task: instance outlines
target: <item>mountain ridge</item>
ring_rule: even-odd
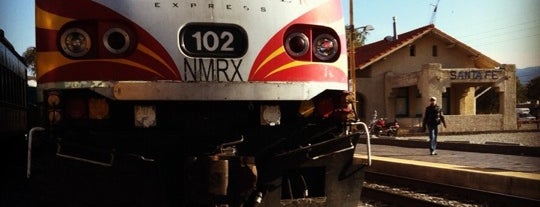
[[[529,81],[537,77],[540,77],[540,66],[532,66],[534,67],[529,67],[518,69],[516,71],[516,75],[522,85],[524,85],[528,84]]]

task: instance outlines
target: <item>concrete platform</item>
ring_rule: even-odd
[[[425,148],[412,148],[382,145],[372,145],[372,166],[368,167],[366,171],[378,172],[408,177],[412,178],[440,183],[514,195],[540,200],[540,158],[522,156],[467,152],[444,150],[438,150],[438,155],[429,155],[429,150]],[[357,150],[357,154],[354,159],[366,160],[365,145],[359,144]]]

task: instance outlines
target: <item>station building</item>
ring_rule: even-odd
[[[440,132],[471,132],[513,130],[517,129],[515,112],[516,102],[516,69],[514,64],[501,64],[459,41],[431,25],[422,27],[402,34],[387,37],[380,41],[359,47],[355,51],[356,72],[357,111],[362,121],[369,122],[376,110],[379,118],[396,119],[404,130],[417,130],[421,127],[422,119],[425,108],[429,103],[429,97],[436,97],[444,112],[447,124],[447,128],[440,127]]]

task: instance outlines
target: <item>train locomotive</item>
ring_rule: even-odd
[[[101,205],[176,206],[356,206],[360,198],[364,164],[352,159],[360,134],[356,132],[349,101],[345,28],[339,0],[244,0],[236,1],[222,0],[158,1],[126,0],[36,0],[36,33],[38,98],[41,104],[44,124],[33,129],[41,133],[31,134],[31,142],[40,143],[41,149],[35,146],[32,158],[34,163],[48,163],[28,170],[35,190],[54,182],[57,187],[38,198],[77,203],[83,206]]]

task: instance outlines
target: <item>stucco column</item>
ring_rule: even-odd
[[[438,63],[431,63],[422,65],[422,68],[419,80],[418,81],[418,89],[421,95],[423,100],[425,100],[424,104],[427,104],[429,97],[433,96],[437,98],[438,100],[442,100],[442,95],[445,91],[445,84],[442,82],[443,78],[442,65]]]
[[[452,95],[451,99],[454,100],[455,106],[453,112],[459,115],[475,115],[476,113],[475,87],[465,84],[457,84],[452,86],[453,89],[451,93]]]
[[[387,117],[396,117],[395,103],[396,97],[394,93],[393,94],[392,78],[396,75],[392,72],[386,72],[384,78],[385,82],[384,89],[384,97],[385,97],[384,101],[385,111],[379,111],[383,113],[381,113],[379,118],[386,116]]]
[[[516,76],[515,71],[516,73],[516,68],[514,64],[504,64],[500,66],[505,72],[504,78],[505,80],[500,82],[496,85],[496,89],[499,94],[500,102],[499,111],[503,116],[503,130],[513,130],[517,129],[517,123],[515,111],[516,105]]]

